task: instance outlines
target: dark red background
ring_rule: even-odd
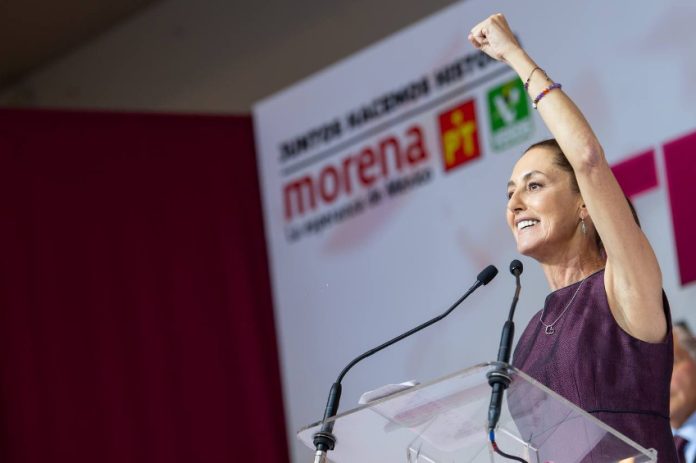
[[[0,460],[4,463],[187,462],[288,461],[262,219],[250,117],[189,116],[0,110]]]

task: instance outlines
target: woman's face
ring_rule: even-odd
[[[539,260],[544,260],[546,256],[551,256],[566,250],[579,231],[580,212],[583,204],[580,194],[572,189],[570,173],[563,170],[554,163],[554,153],[546,148],[534,148],[523,155],[514,167],[508,185],[507,221],[516,240],[518,252]]]

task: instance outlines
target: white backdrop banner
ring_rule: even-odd
[[[471,27],[493,12],[503,11],[524,47],[579,105],[597,132],[625,190],[633,198],[645,231],[656,249],[675,317],[696,321],[690,302],[696,294],[689,282],[696,280],[695,249],[691,243],[696,227],[688,200],[696,196],[691,180],[696,174],[696,60],[696,41],[691,30],[696,21],[696,4],[673,1],[643,2],[633,10],[615,2],[514,2],[471,0],[450,7],[258,103],[253,109],[289,435],[296,462],[311,455],[295,442],[294,433],[301,425],[320,419],[329,387],[345,364],[359,354],[447,309],[474,281],[478,272],[492,262],[502,273],[472,296],[448,319],[358,365],[346,376],[341,410],[354,407],[361,393],[387,383],[429,379],[495,357],[500,332],[513,292],[514,282],[507,270],[510,259],[519,258],[505,221],[506,185],[512,166],[527,146],[549,136],[515,73],[472,48],[465,37]],[[522,258],[526,266],[517,320],[518,334],[542,304],[549,288],[535,262]]]

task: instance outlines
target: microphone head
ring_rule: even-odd
[[[510,271],[513,275],[518,276],[523,272],[523,266],[521,262],[519,260],[515,259],[510,264]]]
[[[484,285],[486,285],[497,275],[498,271],[496,267],[492,265],[489,265],[478,274],[477,280]]]

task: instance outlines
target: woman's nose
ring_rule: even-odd
[[[513,192],[508,200],[508,204],[507,206],[509,211],[513,212],[524,210],[524,202],[522,196],[519,192]]]

